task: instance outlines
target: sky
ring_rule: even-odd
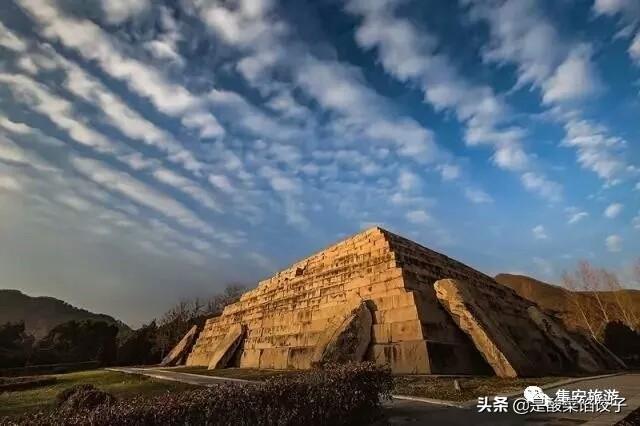
[[[252,285],[290,264],[367,227],[379,225],[490,274],[516,271],[554,282],[581,258],[617,271],[626,281],[631,263],[640,251],[640,3],[635,0],[172,0],[3,0],[0,4],[0,287],[19,289],[31,295],[50,295],[94,311],[107,313],[136,326],[159,315],[180,298],[212,295],[233,281]]]

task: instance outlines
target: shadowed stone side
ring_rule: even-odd
[[[529,316],[538,327],[545,332],[551,343],[569,360],[574,368],[583,372],[594,373],[607,367],[599,364],[583,346],[579,343],[562,327],[550,316],[544,313],[535,306],[530,306],[528,309]]]
[[[233,357],[245,334],[245,326],[238,324],[231,326],[231,327],[223,339],[219,343],[214,352],[208,366],[209,369],[214,369],[225,368]]]
[[[371,340],[372,315],[367,306],[365,301],[358,301],[356,307],[347,308],[344,314],[333,319],[330,326],[328,326],[320,337],[314,351],[312,362],[314,364],[357,362],[362,361]]]
[[[459,281],[446,279],[437,281],[434,285],[437,297],[445,309],[449,312],[456,323],[463,331],[469,335],[477,348],[499,377],[517,377],[521,375],[532,375],[533,371],[529,368],[527,359],[509,335],[503,331],[499,323],[482,307],[477,304],[476,298],[471,292],[468,286]]]
[[[197,339],[199,332],[199,327],[195,324],[161,362],[161,366],[173,366],[182,364],[186,359]]]

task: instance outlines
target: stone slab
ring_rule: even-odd
[[[208,367],[210,369],[214,369],[225,368],[229,362],[233,357],[245,334],[245,326],[238,324],[231,327],[223,339],[218,344],[210,360]]]
[[[371,340],[372,316],[366,302],[359,301],[355,308],[350,308],[353,304],[348,305],[343,314],[335,317],[320,336],[314,350],[311,364],[358,362],[362,361]]]
[[[164,358],[161,363],[161,366],[173,366],[182,364],[186,359],[194,344],[198,336],[198,326],[194,325],[170,352]]]

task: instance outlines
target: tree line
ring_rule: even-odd
[[[26,332],[24,323],[8,323],[0,326],[0,368],[24,367],[30,365],[39,365],[96,361],[102,365],[138,365],[159,363],[162,359],[193,325],[202,325],[207,319],[221,314],[225,306],[238,300],[246,288],[238,284],[230,284],[222,292],[207,299],[197,298],[180,301],[161,316],[158,320],[154,320],[138,329],[126,332],[120,331],[116,325],[94,320],[71,321],[56,325],[42,340],[36,340]]]

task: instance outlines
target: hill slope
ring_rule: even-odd
[[[597,324],[601,322],[601,314],[594,294],[590,292],[573,292],[558,286],[546,283],[524,275],[498,274],[494,279],[499,283],[515,290],[519,295],[536,303],[544,309],[550,311],[561,318],[569,328],[585,330],[586,325],[578,306],[582,306],[589,320]],[[597,293],[605,306],[610,320],[622,320],[622,315],[617,300],[621,300],[624,306],[634,310],[636,318],[640,318],[640,291],[628,289],[619,292],[603,291]]]
[[[117,325],[121,331],[129,330],[128,326],[107,315],[93,313],[83,309],[77,308],[63,301],[50,297],[31,297],[17,290],[0,290],[0,324],[25,321],[26,332],[38,339],[43,338],[51,329],[60,324],[73,320],[80,321],[85,320],[102,321]]]

